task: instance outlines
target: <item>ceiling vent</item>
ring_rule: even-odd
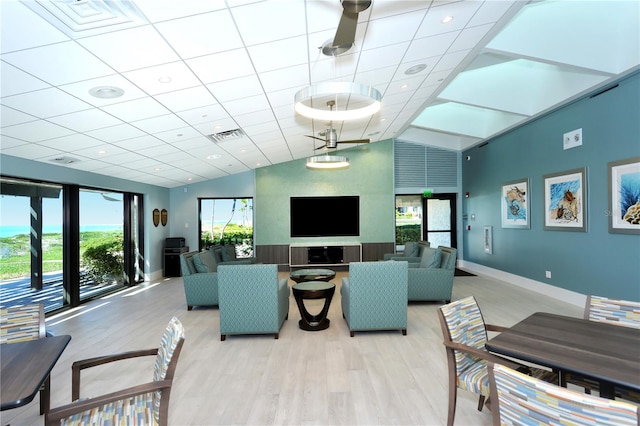
[[[22,0],[23,4],[28,7],[71,38],[90,36],[146,24],[148,23],[144,16],[132,1],[116,0],[64,0],[54,1],[32,0]]]
[[[67,165],[73,163],[79,162],[80,160],[76,158],[65,156],[61,156],[63,157],[58,157],[48,160],[50,161],[59,164],[63,165]]]
[[[244,132],[240,129],[236,129],[234,130],[230,130],[212,134],[207,136],[211,140],[216,143],[224,142],[242,138],[246,136]]]

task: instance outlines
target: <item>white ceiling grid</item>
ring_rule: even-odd
[[[201,1],[197,0],[4,0],[0,2],[1,30],[0,71],[0,150],[4,154],[50,163],[54,158],[69,157],[78,160],[63,166],[172,188],[312,155],[321,143],[307,137],[325,130],[329,124],[294,114],[293,95],[308,84],[338,80],[371,85],[383,93],[382,110],[370,118],[333,124],[340,140],[369,138],[372,142],[392,138],[455,150],[465,149],[638,68],[640,47],[640,2],[633,0],[551,0],[531,2],[516,0],[404,1],[374,0],[370,8],[359,14],[355,45],[339,57],[324,56],[319,48],[334,36],[342,11],[340,0]],[[94,97],[88,91],[102,85],[122,88],[123,96],[107,99]],[[240,128],[246,136],[215,143],[206,136]],[[415,75],[404,74],[408,68],[422,64],[426,67]],[[59,18],[66,14],[75,20],[66,27]],[[441,22],[446,15],[454,18],[448,23]]]

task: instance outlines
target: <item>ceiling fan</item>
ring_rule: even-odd
[[[323,55],[332,56],[337,56],[349,50],[354,44],[358,18],[358,14],[371,6],[372,0],[341,0],[343,11],[334,39],[327,42],[322,48]]]
[[[327,148],[336,148],[338,143],[351,143],[355,144],[366,143],[370,143],[370,139],[347,140],[341,141],[338,140],[336,130],[332,127],[332,123],[330,121],[329,126],[326,130],[317,133],[324,138],[311,135],[304,135],[311,138],[320,140],[325,142],[325,145],[313,149],[316,150]],[[331,100],[327,102],[327,106],[332,110],[335,105],[335,100]]]

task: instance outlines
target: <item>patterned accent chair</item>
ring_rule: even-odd
[[[547,370],[527,367],[492,354],[485,349],[488,331],[497,332],[503,331],[507,327],[485,324],[480,310],[473,295],[442,306],[437,311],[441,326],[446,350],[449,376],[449,400],[447,425],[452,426],[454,422],[458,387],[459,388],[479,395],[478,411],[482,411],[486,398],[490,396],[490,391],[487,362],[492,362],[506,365],[511,368],[520,370],[547,381],[558,383],[558,378],[557,374]]]
[[[586,301],[584,313],[584,319],[606,323],[618,326],[640,329],[640,302],[633,301],[612,299],[599,296],[589,295]],[[584,388],[586,393],[599,390],[599,385],[597,381],[571,372],[568,372],[562,375],[562,385],[566,387],[567,383]],[[617,397],[625,399],[636,403],[640,403],[640,393],[626,388],[616,387],[615,392]]]
[[[0,310],[0,344],[9,344],[38,339],[46,337],[48,333],[46,331],[44,307],[43,304],[32,304],[28,305],[18,306],[4,308]],[[44,414],[49,409],[50,397],[50,376],[48,376],[40,389],[40,414]]]
[[[501,365],[490,363],[489,368],[493,422],[494,426],[505,425],[536,425],[561,424],[610,426],[639,425],[638,406],[626,402],[601,398],[569,390],[526,375]]]
[[[425,248],[430,247],[430,242],[426,241],[420,241],[416,242],[405,242],[405,248],[403,253],[389,253],[383,254],[383,260],[386,261],[390,260],[403,261],[409,262],[409,266],[412,267],[419,265],[421,261],[423,253]]]
[[[253,264],[251,265],[222,265],[218,267],[219,311],[221,341],[225,340],[227,335],[236,334],[273,334],[277,340],[284,321],[288,318],[290,289],[286,278],[279,279],[277,265],[273,264]]]
[[[168,414],[170,393],[178,360],[184,341],[184,328],[177,318],[173,317],[164,331],[159,348],[140,350],[93,358],[74,362],[72,366],[72,400],[76,402],[50,410],[45,416],[45,425],[155,425],[166,426],[168,422]],[[80,399],[80,372],[84,369],[120,360],[135,358],[142,356],[156,356],[152,381],[112,393],[92,398]]]
[[[455,248],[440,246],[437,248],[425,248],[421,262],[418,267],[410,267],[408,273],[408,301],[443,301],[448,304],[451,300],[454,280],[457,251]]]
[[[352,337],[355,331],[378,330],[401,330],[404,336],[407,332],[407,276],[408,262],[390,261],[388,262],[350,262],[349,267],[349,276],[342,279],[341,294],[342,310]]]

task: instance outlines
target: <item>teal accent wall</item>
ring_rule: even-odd
[[[312,170],[305,167],[305,160],[297,160],[256,169],[256,196],[254,201],[255,219],[255,245],[301,244],[306,243],[324,243],[393,242],[395,233],[395,214],[393,160],[393,140],[386,140],[339,151],[340,155],[346,155],[350,161],[350,168],[335,170]],[[290,196],[314,196],[317,195],[360,195],[360,237],[290,238]],[[335,216],[326,219],[336,221],[341,220],[337,211]]]
[[[489,141],[488,145],[467,150],[461,157],[471,156],[470,161],[462,160],[463,193],[469,191],[470,197],[463,200],[465,230],[463,234],[465,260],[583,294],[592,294],[640,301],[640,235],[614,234],[608,232],[608,162],[640,156],[640,73],[637,72],[618,82],[620,86],[592,98],[588,96]],[[583,167],[587,168],[587,232],[543,231],[543,175],[566,171]],[[500,209],[502,183],[522,178],[530,178],[529,192],[531,225],[529,230],[501,228]],[[563,134],[582,127],[583,145],[569,150],[563,150]],[[493,226],[493,254],[484,253],[483,230],[485,225]],[[551,271],[551,279],[545,278],[545,271]],[[470,225],[472,230],[466,231],[466,225]]]

